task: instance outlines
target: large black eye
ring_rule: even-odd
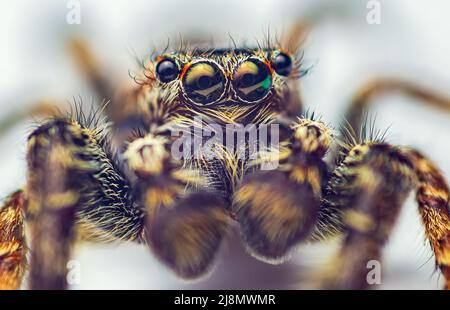
[[[292,60],[290,56],[282,52],[275,52],[272,58],[272,66],[278,75],[287,76],[291,73],[292,69]]]
[[[158,80],[164,83],[167,83],[174,80],[178,77],[179,71],[178,65],[175,62],[175,61],[169,58],[165,58],[165,59],[160,60],[157,64],[155,69]]]
[[[264,98],[269,92],[272,82],[272,77],[268,65],[257,59],[250,58],[241,63],[235,71],[233,75],[233,87],[238,98],[246,102],[255,102]]]
[[[200,61],[188,66],[189,66],[182,75],[182,83],[184,92],[187,98],[197,104],[205,105],[214,103],[220,100],[225,91],[225,84],[226,80],[222,71],[215,63],[208,61]]]

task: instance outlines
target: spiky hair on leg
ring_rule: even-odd
[[[338,146],[338,157],[337,155],[335,164],[339,165],[342,161],[355,146],[360,145],[378,143],[385,143],[390,126],[383,130],[377,128],[376,124],[377,122],[377,118],[376,114],[372,114],[365,110],[362,117],[363,121],[361,124],[360,128],[353,128],[350,123],[346,120],[340,125],[339,130],[340,135],[336,139]]]

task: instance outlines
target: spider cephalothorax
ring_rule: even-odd
[[[373,84],[356,98],[349,112],[349,124],[342,126],[339,134],[333,134],[329,127],[312,115],[303,117],[296,79],[302,75],[300,60],[280,48],[239,49],[194,49],[190,52],[164,53],[143,65],[142,73],[135,75],[136,86],[114,96],[106,90],[111,89],[85,47],[79,42],[73,46],[84,69],[102,97],[113,99],[110,107],[104,110],[111,123],[94,122],[96,112],[88,117],[76,107],[76,115],[55,116],[41,125],[29,136],[27,153],[28,171],[26,186],[9,197],[0,213],[0,288],[19,288],[25,270],[27,249],[23,226],[25,217],[30,222],[33,245],[30,274],[30,288],[66,288],[66,263],[70,257],[71,245],[78,239],[101,242],[132,241],[146,244],[165,265],[184,278],[196,278],[210,270],[217,252],[231,227],[237,227],[250,254],[269,263],[282,263],[297,245],[306,240],[319,241],[338,234],[344,234],[342,248],[331,270],[320,277],[320,288],[367,288],[365,271],[368,260],[381,259],[381,249],[391,232],[400,208],[410,191],[414,190],[430,244],[434,251],[437,265],[445,276],[446,288],[450,288],[450,234],[449,189],[442,175],[432,162],[415,150],[393,146],[372,134],[373,126],[360,125],[364,108],[375,93],[388,89],[399,89],[447,109],[450,105],[445,99],[410,84],[392,81]],[[325,161],[325,156],[332,147],[335,151],[330,161]]]
[[[233,123],[238,122],[244,124],[250,123],[257,124],[265,122],[283,109],[282,104],[286,103],[285,96],[289,96],[288,80],[297,79],[303,72],[300,68],[300,60],[296,60],[292,54],[276,49],[215,49],[204,51],[195,48],[190,52],[183,52],[158,55],[155,61],[151,61],[145,65],[143,74],[140,80],[150,84],[152,88],[162,96],[167,92],[167,97],[159,102],[160,109],[166,105],[184,116],[198,115],[210,118],[215,122],[225,123]]]

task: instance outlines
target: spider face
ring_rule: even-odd
[[[299,77],[299,61],[292,55],[279,49],[216,49],[214,50],[195,50],[191,52],[160,54],[150,66],[150,77],[154,82],[153,87],[161,88],[161,92],[169,91],[176,96],[171,96],[171,105],[175,104],[201,114],[206,114],[220,120],[229,119],[225,123],[239,122],[244,123],[261,123],[261,119],[249,117],[251,113],[257,110],[266,110],[273,113],[281,109],[280,103],[289,91],[287,80]]]

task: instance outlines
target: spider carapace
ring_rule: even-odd
[[[330,270],[318,273],[318,288],[366,288],[367,261],[381,259],[381,250],[391,232],[402,205],[410,192],[415,191],[426,233],[448,289],[450,285],[450,240],[449,191],[443,176],[430,160],[411,148],[394,146],[375,134],[362,115],[372,96],[387,89],[398,89],[447,109],[450,105],[429,91],[404,82],[381,80],[364,89],[353,101],[346,122],[336,134],[322,121],[303,113],[297,81],[305,72],[295,49],[285,47],[212,49],[197,49],[162,54],[143,64],[141,72],[133,76],[136,82],[132,88],[114,95],[108,90],[113,89],[83,44],[77,41],[72,47],[81,66],[102,97],[111,100],[110,104],[87,116],[76,103],[76,111],[67,116],[55,115],[31,133],[28,140],[27,160],[28,164],[27,184],[8,198],[0,212],[0,288],[19,288],[28,264],[30,289],[66,288],[66,264],[70,257],[73,243],[83,240],[99,242],[132,241],[147,245],[159,260],[183,278],[197,278],[209,270],[230,227],[238,227],[249,253],[269,263],[282,263],[298,244],[307,241],[320,241],[336,235],[342,235],[342,246]],[[30,265],[26,261],[27,245],[23,228],[25,220],[29,224],[32,247]],[[97,115],[106,113],[107,121],[100,121]],[[330,160],[323,159],[330,149]]]

